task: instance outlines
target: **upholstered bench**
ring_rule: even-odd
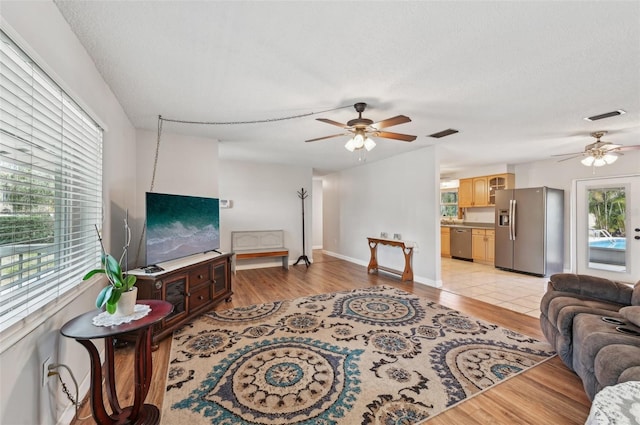
[[[273,257],[281,257],[282,261],[282,268],[289,270],[289,250],[284,247],[284,234],[283,230],[260,230],[256,231],[231,231],[231,250],[234,254],[234,261],[232,261],[232,269],[235,274],[236,268],[236,262],[240,260]]]

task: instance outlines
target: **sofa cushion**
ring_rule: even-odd
[[[571,329],[575,316],[581,313],[587,313],[605,316],[620,317],[618,312],[623,305],[600,301],[588,298],[569,295],[570,294],[555,293],[551,300],[549,301],[546,315],[551,322],[555,324],[556,328],[561,332],[571,336]]]
[[[631,306],[623,307],[619,312],[622,317],[635,326],[640,327],[640,306],[635,306]]]
[[[551,275],[548,286],[548,290],[567,292],[585,297],[594,298],[619,304],[628,305],[632,304],[632,295],[635,295],[634,288],[627,284],[613,281],[608,279],[587,275],[564,273]],[[640,287],[637,287],[637,300],[640,305]]]
[[[593,313],[601,316],[620,317],[618,311],[623,305],[601,301],[565,292],[553,291],[547,291],[541,301],[541,329],[558,354],[561,359],[570,369],[574,370],[573,359],[573,321],[575,316],[582,313]]]
[[[620,372],[615,365],[603,366],[607,361],[622,364],[626,362],[632,365],[638,365],[637,350],[640,350],[640,337],[621,333],[616,330],[617,325],[604,322],[601,316],[590,314],[580,314],[575,317],[573,324],[573,366],[574,370],[582,380],[588,396],[591,400],[602,387],[617,383]],[[604,381],[599,378],[595,371],[597,357],[604,348],[614,345],[632,346],[631,357],[626,358],[627,351],[623,351],[620,355],[615,351],[606,351],[609,355],[602,355],[598,361],[602,363],[600,367],[600,374]],[[640,332],[640,329],[628,324],[623,326]]]
[[[640,346],[634,346],[619,344],[613,344],[602,348],[596,356],[594,363],[595,376],[602,387],[613,385],[630,380],[636,380],[640,381]]]

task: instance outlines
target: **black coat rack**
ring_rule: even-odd
[[[304,201],[308,196],[308,192],[303,188],[300,189],[302,190],[297,192],[298,197],[301,199],[302,203],[302,249],[303,255],[300,256],[294,264],[295,267],[300,261],[304,261],[308,268],[311,264],[306,254],[305,231],[304,205]]]

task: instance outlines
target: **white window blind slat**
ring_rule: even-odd
[[[3,65],[0,72],[0,331],[10,326],[82,282],[82,276],[89,270],[100,265],[100,246],[94,227],[102,223],[102,131],[85,112],[22,51],[1,31],[0,58]]]

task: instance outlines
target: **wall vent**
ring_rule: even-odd
[[[445,137],[453,134],[458,133],[458,130],[452,129],[447,129],[430,135],[427,137],[440,138]]]
[[[594,121],[611,117],[621,115],[627,112],[623,111],[625,110],[616,110],[614,111],[588,117],[583,118],[588,121]]]

